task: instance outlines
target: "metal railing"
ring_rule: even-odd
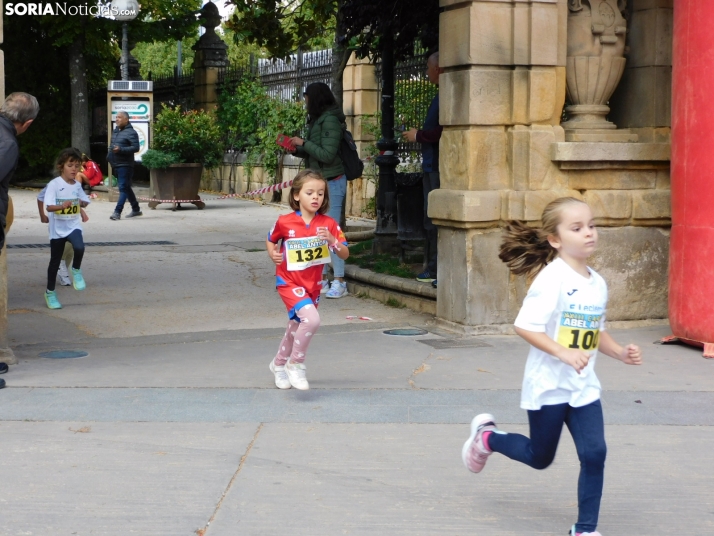
[[[162,75],[154,77],[149,72],[149,79],[153,80],[154,94],[153,92],[154,108],[154,118],[165,107],[173,107],[179,104],[183,110],[191,110],[194,106],[194,71],[184,71],[179,75],[178,69],[174,66],[174,73],[169,75]]]
[[[313,52],[299,52],[286,59],[264,59],[252,60],[247,64],[230,66],[220,70],[218,78],[219,90],[230,89],[236,86],[247,75],[258,77],[270,96],[280,98],[284,100],[292,100],[302,98],[302,93],[307,85],[313,82],[324,82],[331,87],[332,57],[332,50],[322,50]]]
[[[395,93],[394,97],[395,115],[395,126],[403,130],[407,130],[411,128],[421,128],[432,100],[438,91],[438,86],[430,83],[426,73],[426,65],[429,54],[427,50],[417,46],[412,57],[395,63]],[[402,154],[420,151],[420,143],[399,142],[397,151]],[[376,68],[378,80],[381,88],[381,66],[378,62]]]

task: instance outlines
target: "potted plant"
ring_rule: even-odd
[[[150,169],[151,195],[156,201],[149,202],[149,207],[154,208],[164,200],[174,200],[174,211],[180,201],[191,202],[201,209],[205,206],[198,194],[203,167],[210,169],[222,163],[223,153],[220,130],[212,113],[199,110],[182,111],[179,105],[174,108],[166,108],[159,113],[154,123],[152,148],[142,156],[142,164]]]

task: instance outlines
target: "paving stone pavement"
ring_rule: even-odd
[[[257,248],[279,209],[239,200],[198,211],[145,210],[145,219],[110,222],[111,203],[94,203],[84,239],[99,242],[167,240],[177,246],[102,246],[89,248],[84,263],[87,292],[59,289],[65,309],[49,312],[40,301],[48,259],[47,249],[8,249],[11,342],[20,362],[4,376],[9,386],[0,392],[0,535],[269,535],[285,533],[312,535],[478,535],[566,534],[576,515],[577,455],[566,430],[555,463],[545,471],[535,471],[498,456],[491,457],[484,472],[475,476],[462,467],[460,450],[475,412],[491,411],[505,430],[526,432],[526,414],[517,406],[527,346],[515,336],[482,336],[465,342],[435,328],[432,318],[355,297],[321,303],[322,325],[307,357],[310,392],[276,390],[267,366],[283,333],[285,314],[272,286],[271,261]],[[704,360],[695,348],[652,344],[669,333],[666,324],[611,331],[618,340],[642,345],[646,364],[630,368],[601,355],[596,366],[602,382],[608,452],[600,531],[605,536],[714,534],[714,498],[710,454],[714,438],[714,361]],[[33,191],[12,191],[18,219],[9,238],[10,244],[46,243],[46,229],[37,219]],[[389,327],[419,326],[429,331],[422,337],[391,337],[382,332]],[[50,350],[83,350],[89,355],[78,359],[44,359],[37,355]],[[347,321],[345,315],[372,316],[373,322]]]

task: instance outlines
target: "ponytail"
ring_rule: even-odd
[[[513,274],[531,276],[535,275],[550,262],[556,258],[558,252],[549,243],[547,237],[551,235],[557,235],[557,227],[561,221],[561,213],[564,207],[573,203],[585,203],[581,200],[571,197],[563,197],[550,202],[543,211],[541,218],[541,228],[531,227],[520,221],[510,221],[505,224],[504,235],[499,252],[499,257],[509,268]]]
[[[530,227],[520,221],[511,221],[506,223],[503,240],[500,247],[499,257],[509,268],[514,275],[534,275],[555,258],[557,254],[556,250],[552,248],[547,239],[547,235],[544,235],[542,229]]]

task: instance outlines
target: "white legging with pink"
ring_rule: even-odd
[[[288,324],[287,328],[274,361],[276,366],[284,366],[289,359],[291,363],[303,363],[312,337],[317,331],[320,325],[320,317],[316,307],[313,305],[308,304],[299,309],[296,313],[300,322],[291,319]]]

